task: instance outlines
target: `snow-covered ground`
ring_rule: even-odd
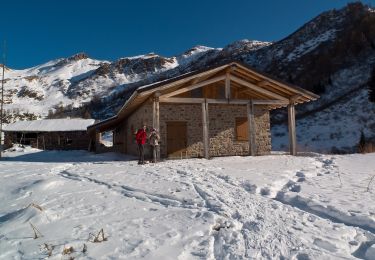
[[[67,259],[71,257],[91,259],[140,259],[375,259],[375,180],[371,183],[371,177],[375,175],[375,154],[338,156],[314,154],[307,154],[296,157],[280,154],[257,157],[237,157],[215,158],[211,160],[197,159],[168,161],[140,166],[132,158],[114,154],[95,155],[82,151],[45,151],[18,148],[6,152],[4,160],[0,162],[0,259],[30,259],[47,257],[49,248],[51,259]],[[106,241],[93,242],[94,238],[90,234],[97,235],[102,228]],[[35,239],[31,223],[43,236]]]

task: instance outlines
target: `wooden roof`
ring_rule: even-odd
[[[128,116],[144,102],[157,93],[162,96],[180,89],[193,86],[201,86],[198,84],[209,83],[214,80],[220,80],[225,81],[224,75],[230,75],[231,84],[238,87],[242,86],[249,87],[246,91],[256,99],[268,100],[272,101],[278,98],[295,104],[299,104],[315,100],[320,97],[309,91],[282,81],[278,80],[267,74],[259,72],[245,64],[234,61],[225,64],[207,68],[203,70],[190,72],[173,78],[147,85],[138,88],[125,103],[116,116],[103,121],[88,127],[88,130],[99,129],[99,131],[114,128],[117,124]],[[287,106],[287,103],[282,105],[278,104],[271,104],[267,106],[271,109]]]

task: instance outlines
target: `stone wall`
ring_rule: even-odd
[[[133,155],[138,155],[138,148],[135,139],[135,134],[138,129],[142,128],[143,124],[147,124],[145,125],[149,128],[153,127],[152,126],[152,120],[153,116],[152,103],[151,101],[146,101],[134,112],[127,118],[125,126],[126,128],[126,136],[124,137],[126,141],[126,153]],[[148,145],[146,145],[145,155],[149,153],[148,149]]]
[[[167,157],[167,121],[182,121],[186,122],[187,126],[187,149],[186,153],[181,156],[186,157],[199,157],[203,156],[203,146],[202,111],[202,104],[180,104],[160,103],[160,135],[161,139],[160,150],[161,157]]]
[[[210,156],[249,155],[249,149],[248,141],[237,141],[235,131],[236,117],[247,117],[247,109],[246,105],[233,105],[209,104],[209,126],[210,148]],[[160,138],[161,136],[160,149],[161,157],[167,157],[167,122],[172,121],[184,121],[187,125],[187,150],[183,157],[203,157],[203,150],[202,104],[178,104],[160,103]],[[134,132],[141,127],[145,123],[149,128],[152,127],[152,101],[146,102],[127,119],[126,128],[126,146],[128,154],[138,155]],[[270,119],[268,110],[260,106],[255,106],[256,151],[257,155],[262,155],[269,154],[271,150]]]
[[[236,141],[236,132],[235,128],[236,124],[236,118],[247,117],[247,109],[246,105],[229,105],[209,104],[209,125],[210,147],[210,156],[241,155],[249,155],[249,141]],[[269,154],[271,150],[270,123],[268,110],[259,106],[255,106],[255,110],[254,115],[255,115],[256,153],[258,155],[262,155]]]

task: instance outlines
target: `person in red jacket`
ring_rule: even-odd
[[[146,128],[147,129],[146,125],[145,124],[143,127],[143,128],[138,130],[136,134],[136,141],[138,146],[139,154],[139,159],[138,164],[144,164],[144,146],[146,142],[147,138]]]

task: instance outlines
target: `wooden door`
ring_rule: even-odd
[[[248,120],[246,117],[242,117],[240,118],[236,118],[236,140],[239,141],[247,141],[249,140],[248,137],[249,132],[248,128],[249,124],[248,125]]]
[[[186,122],[167,122],[167,151],[168,157],[173,158],[180,158],[181,156],[185,157],[185,154],[187,146],[187,127]]]

